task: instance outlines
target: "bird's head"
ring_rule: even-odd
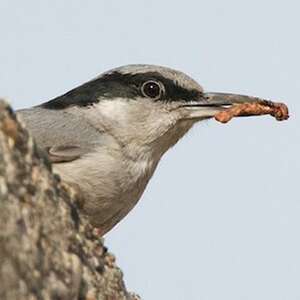
[[[157,150],[159,155],[163,153],[180,139],[196,122],[213,117],[218,112],[236,103],[249,102],[257,100],[251,97],[231,94],[217,93],[205,93],[200,85],[194,80],[182,72],[165,67],[150,65],[128,65],[111,70],[69,92],[42,105],[44,108],[66,110],[75,113],[80,113],[96,126],[104,128],[125,145],[138,145]]]

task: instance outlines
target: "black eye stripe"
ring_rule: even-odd
[[[124,74],[117,72],[113,72],[104,75],[96,79],[86,83],[72,90],[61,96],[47,102],[41,105],[42,107],[50,109],[63,109],[72,106],[80,106],[82,107],[89,106],[100,101],[102,97],[110,99],[117,98],[129,98],[134,99],[138,97],[145,97],[141,90],[141,86],[148,81],[154,81],[161,82],[164,88],[164,92],[159,99],[160,100],[168,102],[177,101],[196,101],[202,98],[202,92],[193,88],[192,90],[184,88],[172,80],[163,76],[157,72],[152,72],[133,74],[130,73]]]
[[[132,81],[139,82],[143,83],[149,80],[153,80],[159,82],[161,82],[164,87],[165,91],[165,92],[161,100],[164,100],[168,102],[175,101],[184,101],[182,100],[191,101],[195,101],[200,100],[198,99],[202,97],[202,92],[198,90],[194,89],[188,89],[184,88],[177,83],[179,82],[174,82],[174,81],[161,75],[160,73],[154,72],[150,72],[146,73],[143,73],[131,75],[132,79]],[[128,75],[130,74],[125,74]]]

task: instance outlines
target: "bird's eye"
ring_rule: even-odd
[[[161,96],[163,92],[163,87],[161,83],[156,81],[150,80],[152,81],[148,81],[143,84],[141,90],[144,96],[153,99],[158,100]]]

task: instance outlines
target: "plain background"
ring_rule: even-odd
[[[15,108],[27,107],[57,96],[113,67],[131,63],[148,63],[159,64],[182,70],[196,79],[209,91],[235,92],[282,100],[289,104],[291,117],[289,121],[280,123],[269,117],[235,119],[226,126],[212,121],[199,124],[182,141],[166,154],[137,207],[105,238],[110,250],[116,254],[119,264],[124,272],[127,288],[138,293],[145,299],[262,300],[300,300],[300,198],[299,194],[300,148],[299,144],[300,84],[299,1],[227,0],[187,1],[120,1],[0,0],[0,95],[9,98]]]

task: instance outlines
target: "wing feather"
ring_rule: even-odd
[[[101,144],[101,133],[92,126],[85,120],[82,117],[67,113],[65,111],[44,109],[39,107],[35,107],[33,108],[17,111],[18,115],[33,136],[39,148],[45,150],[49,156],[51,162],[56,163],[69,162],[75,160],[88,153],[94,150],[97,145]]]

